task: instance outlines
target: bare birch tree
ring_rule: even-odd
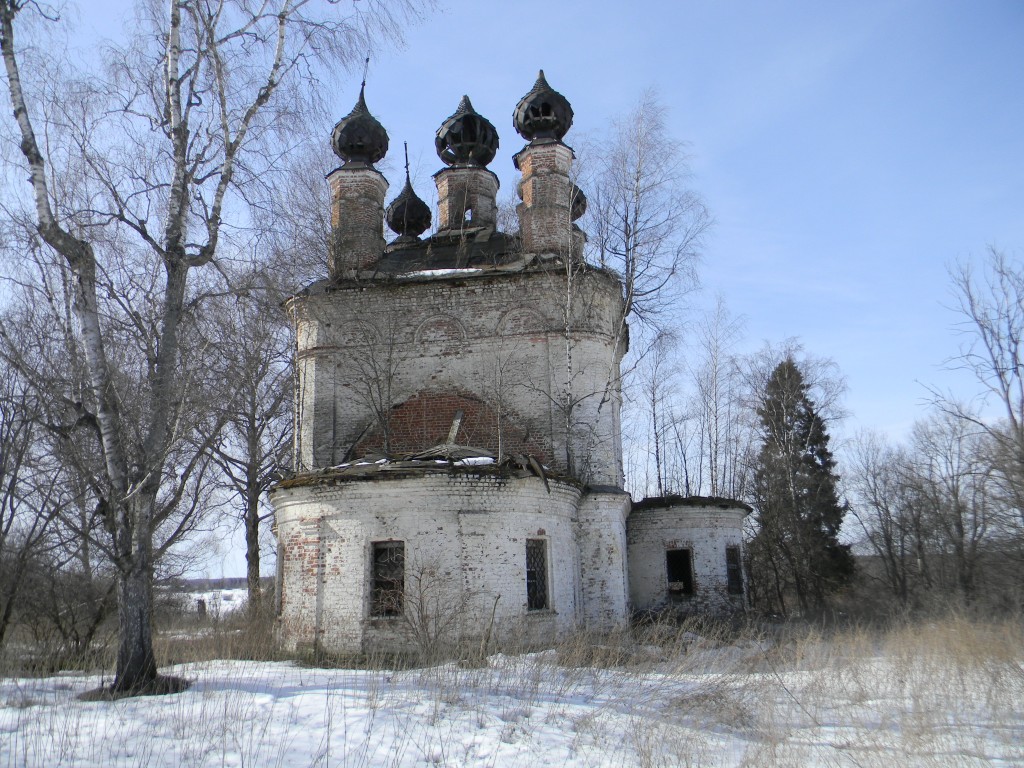
[[[1016,595],[997,595],[1019,577],[1019,568],[1006,555],[1014,528],[1005,525],[1004,500],[998,495],[986,433],[968,421],[938,408],[914,425],[908,446],[893,448],[876,435],[860,435],[853,452],[854,466],[850,482],[854,502],[852,509],[865,540],[880,563],[880,578],[902,609],[934,604],[947,606],[953,598],[969,605],[980,597],[983,586],[993,592],[985,596],[989,605],[998,604],[1000,597],[1016,603]]]
[[[646,409],[650,420],[648,426],[648,452],[654,459],[655,485],[657,496],[663,496],[673,489],[674,479],[670,477],[669,437],[674,418],[670,404],[673,393],[675,368],[673,357],[675,338],[668,334],[662,333],[656,337],[650,351],[640,364],[639,375]]]
[[[588,192],[586,223],[588,262],[618,274],[623,284],[623,301],[617,336],[625,343],[628,320],[630,352],[621,377],[617,369],[607,378],[624,387],[623,401],[630,405],[623,420],[637,420],[637,435],[650,433],[639,425],[655,418],[647,410],[651,394],[630,393],[639,359],[651,351],[660,332],[671,330],[684,296],[697,286],[696,262],[712,219],[700,196],[688,186],[690,174],[683,144],[672,137],[667,127],[667,113],[653,91],[644,91],[633,110],[614,123],[610,136],[585,150],[582,185]],[[665,487],[665,475],[659,443],[655,486]],[[667,428],[674,425],[665,412],[656,417]],[[645,446],[634,446],[626,453],[646,454]]]
[[[935,400],[942,409],[987,434],[994,447],[994,465],[1001,483],[1003,492],[1018,515],[1020,524],[1024,524],[1024,263],[992,247],[980,273],[965,264],[954,268],[951,273],[957,310],[963,319],[960,328],[966,339],[951,365],[970,371],[981,387],[978,407],[968,407],[955,397],[936,392]],[[992,418],[985,413],[985,406],[994,407],[996,416]]]
[[[13,617],[20,593],[34,561],[41,558],[51,526],[68,501],[55,475],[55,462],[40,450],[38,433],[41,429],[39,417],[40,408],[31,390],[12,367],[0,363],[0,647],[2,647]]]
[[[236,281],[250,286],[243,294],[223,297],[207,320],[212,343],[220,361],[218,369],[227,388],[218,399],[218,406],[223,409],[223,430],[212,440],[211,451],[244,531],[246,550],[246,570],[249,614],[254,618],[260,616],[262,605],[260,577],[261,535],[272,513],[263,495],[284,470],[290,468],[293,402],[290,329],[279,307],[281,292],[271,279],[253,275]]]
[[[910,458],[905,450],[890,445],[877,433],[862,433],[856,438],[852,452],[852,464],[848,482],[854,498],[851,513],[867,544],[881,565],[880,580],[901,607],[908,607],[917,583],[928,578],[928,542],[922,512],[910,487]]]
[[[22,600],[17,622],[32,638],[37,653],[59,659],[80,659],[86,654],[110,611],[113,584],[109,537],[102,521],[106,496],[96,423],[82,406],[85,383],[83,358],[74,332],[69,286],[71,271],[32,244],[17,260],[9,260],[5,272],[5,311],[0,317],[0,367],[23,381],[28,398],[16,412],[32,435],[33,474],[40,478],[41,497],[32,493],[32,508],[37,513],[48,510],[45,545],[35,556],[23,592],[32,597]],[[63,500],[53,509],[43,502],[46,498]],[[122,391],[130,389],[127,382],[121,382]]]
[[[753,431],[749,415],[744,409],[740,365],[734,346],[742,331],[741,323],[731,316],[723,301],[719,298],[713,310],[695,326],[699,359],[690,369],[694,386],[694,408],[699,424],[701,467],[706,469],[706,482],[699,485],[706,495],[743,498],[748,480],[747,453],[751,450]]]
[[[182,375],[182,357],[188,345],[189,316],[201,304],[201,294],[189,288],[192,271],[208,271],[223,248],[226,219],[241,213],[279,149],[281,135],[301,124],[299,117],[314,96],[324,66],[358,59],[376,37],[395,32],[399,14],[409,12],[411,3],[320,6],[307,0],[270,0],[255,4],[240,0],[150,2],[141,6],[134,35],[126,44],[107,47],[105,75],[73,78],[59,89],[61,98],[42,94],[22,71],[25,54],[15,40],[25,14],[40,12],[41,6],[30,0],[0,0],[0,47],[22,155],[30,177],[37,236],[64,259],[73,276],[73,308],[89,386],[80,408],[97,425],[107,494],[103,518],[112,540],[112,557],[118,572],[119,647],[113,691],[126,693],[159,690],[152,640],[152,581],[156,557],[167,543],[190,529],[186,516],[154,549],[154,533],[198,486],[212,429],[199,439],[184,418],[183,403],[200,399],[201,376]],[[105,308],[118,301],[143,342],[138,408],[127,408]],[[108,278],[114,284],[133,284],[148,303],[144,313],[122,296],[100,294],[101,284]],[[75,158],[74,179],[61,162]],[[70,179],[78,186],[65,195],[64,183]],[[42,124],[46,142],[36,137]],[[167,471],[176,453],[174,472]]]
[[[696,285],[696,262],[712,218],[699,195],[686,185],[690,175],[682,145],[668,133],[666,110],[653,91],[645,91],[632,111],[615,123],[612,137],[597,148],[598,161],[592,164],[593,176],[589,178],[588,233],[591,250],[590,259],[602,267],[612,268],[621,275],[624,285],[623,315],[643,325],[655,323],[667,310],[673,309],[683,295]]]
[[[483,394],[485,402],[494,413],[495,427],[496,458],[499,462],[506,458],[508,451],[508,423],[516,390],[526,387],[527,380],[525,356],[516,338],[505,336],[499,337],[497,346],[487,363],[487,376]]]
[[[928,522],[934,544],[952,566],[952,585],[961,599],[968,603],[975,597],[983,545],[994,522],[995,506],[991,497],[992,484],[983,446],[984,434],[969,421],[941,412],[928,419],[916,423],[913,428],[911,470],[906,480]]]

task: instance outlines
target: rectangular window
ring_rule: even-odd
[[[726,546],[727,585],[728,593],[732,595],[743,595],[743,585],[740,546]]]
[[[691,549],[671,549],[666,551],[666,567],[669,593],[675,596],[694,596],[694,583],[691,558]]]
[[[544,610],[549,607],[547,577],[546,541],[542,539],[527,539],[526,544],[526,564],[527,604],[528,610]]]
[[[371,615],[377,617],[391,617],[400,616],[403,611],[404,583],[404,541],[389,541],[373,543],[372,565]]]

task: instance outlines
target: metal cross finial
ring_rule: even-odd
[[[404,142],[405,160],[405,166],[407,181],[410,179],[408,151],[408,146],[407,142]]]
[[[364,70],[362,80],[362,87],[365,87],[370,59],[369,53],[365,59],[364,66]]]

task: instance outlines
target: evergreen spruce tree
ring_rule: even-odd
[[[809,395],[808,386],[798,366],[790,356],[773,369],[762,394],[757,414],[760,420],[762,442],[755,469],[753,498],[757,531],[748,549],[755,598],[763,607],[787,613],[786,598],[794,595],[803,615],[821,615],[827,596],[845,584],[853,575],[854,565],[849,546],[839,543],[838,535],[846,507],[839,502],[836,486],[838,480],[825,424]]]

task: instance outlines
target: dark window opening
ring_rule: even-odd
[[[547,570],[546,541],[542,539],[527,539],[526,544],[526,570],[527,592],[527,610],[546,610],[549,606],[547,580]]]
[[[694,596],[694,584],[691,553],[689,549],[666,550],[666,563],[668,586],[668,592],[674,596]]]
[[[377,542],[373,544],[372,567],[371,615],[378,617],[393,617],[402,615],[404,598],[404,542]]]
[[[741,562],[740,550],[740,546],[726,546],[727,585],[728,593],[732,595],[743,595],[743,586]]]

